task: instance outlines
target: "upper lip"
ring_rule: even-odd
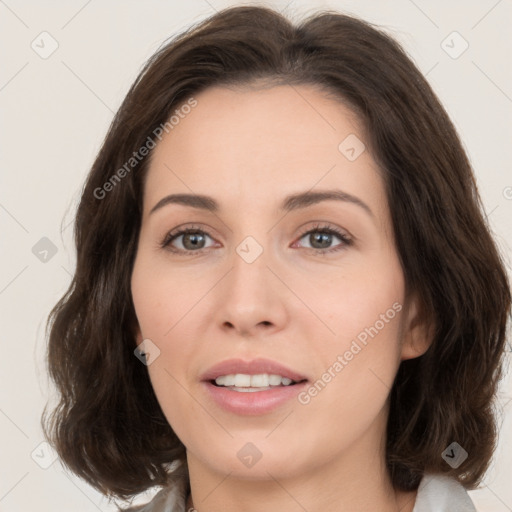
[[[290,379],[297,382],[308,379],[307,377],[276,362],[268,359],[260,358],[247,361],[240,359],[233,359],[225,360],[214,365],[204,372],[200,377],[202,381],[211,381],[220,376],[234,374],[247,374],[251,375],[264,374],[270,374],[279,375]]]

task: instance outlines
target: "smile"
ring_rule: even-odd
[[[287,386],[297,383],[291,379],[275,374],[258,374],[254,375],[244,374],[230,374],[217,377],[215,380],[215,385],[220,386],[228,387],[232,390],[237,391],[258,391],[280,386]]]

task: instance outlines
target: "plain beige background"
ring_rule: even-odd
[[[52,392],[44,365],[44,325],[49,310],[66,290],[75,265],[71,222],[83,182],[113,116],[144,62],[156,51],[163,41],[224,7],[240,3],[225,0],[133,1],[72,0],[47,2],[0,0],[0,63],[1,153],[0,221],[2,244],[0,274],[0,298],[4,355],[0,360],[2,383],[0,390],[0,511],[13,512],[70,510],[87,512],[116,510],[104,498],[78,479],[67,474],[43,441],[39,423],[41,411]],[[512,4],[509,0],[436,1],[416,0],[371,1],[283,1],[265,2],[297,19],[322,7],[355,14],[384,28],[401,42],[433,86],[454,121],[474,167],[488,219],[510,268],[512,240],[512,116],[512,69],[510,65]],[[501,436],[494,463],[482,488],[469,493],[480,512],[504,512],[512,510],[510,479],[512,472],[512,391],[509,377],[500,390],[499,405],[503,411]]]

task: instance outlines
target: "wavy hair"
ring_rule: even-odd
[[[425,355],[401,363],[390,396],[386,459],[393,485],[400,490],[415,490],[426,471],[453,476],[469,489],[478,485],[492,459],[498,432],[494,399],[502,375],[511,297],[505,266],[490,232],[469,161],[453,125],[434,92],[399,44],[382,30],[355,17],[324,10],[296,24],[270,8],[245,6],[225,9],[167,42],[147,61],[116,114],[85,182],[75,220],[76,270],[68,290],[51,311],[47,325],[49,373],[58,390],[59,402],[51,411],[46,405],[41,421],[45,434],[67,467],[105,495],[127,499],[154,486],[168,486],[176,476],[168,466],[180,460],[186,472],[185,448],[166,420],[154,393],[145,366],[134,356],[136,317],[131,295],[130,282],[142,217],[142,193],[151,153],[127,171],[126,164],[179,107],[201,91],[212,86],[315,85],[354,111],[364,125],[370,152],[382,170],[393,223],[394,236],[408,291],[420,298],[422,320],[432,327],[433,341]],[[454,440],[470,454],[461,466],[453,469],[440,455]],[[114,171],[124,168],[122,180],[112,181]]]

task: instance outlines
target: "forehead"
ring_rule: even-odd
[[[194,96],[197,105],[179,118],[179,122],[165,135],[153,151],[145,189],[145,202],[153,202],[165,193],[176,191],[204,193],[219,196],[243,196],[261,202],[276,194],[282,195],[318,186],[323,188],[331,186],[358,192],[364,189],[382,192],[376,165],[368,151],[363,151],[357,159],[349,159],[345,153],[346,140],[359,151],[364,142],[363,127],[356,115],[344,104],[328,96],[316,87],[283,85],[264,89],[212,87]],[[145,203],[145,212],[151,205]]]

